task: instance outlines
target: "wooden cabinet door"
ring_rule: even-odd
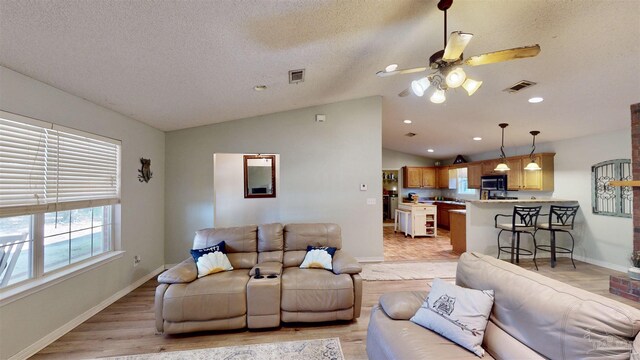
[[[543,172],[546,170],[537,170],[533,171],[527,170],[522,170],[523,174],[522,188],[526,190],[543,190]],[[538,165],[543,166],[542,161],[542,157],[539,155],[533,155],[534,159]],[[522,169],[530,162],[530,157],[522,158],[523,164]],[[547,171],[552,171],[552,169],[547,169]]]
[[[503,173],[494,170],[499,163],[500,163],[500,159],[494,159],[492,160],[487,160],[482,162],[482,175],[498,175]]]
[[[506,172],[507,176],[507,190],[518,190],[522,189],[522,179],[523,167],[522,163],[521,158],[507,158],[506,163],[510,170]]]
[[[474,163],[472,164],[468,164],[467,169],[468,189],[480,189],[481,185],[482,167],[482,163]]]
[[[432,167],[424,167],[426,168],[422,168],[422,187],[429,188],[435,188],[436,186],[436,168]]]
[[[437,215],[438,226],[445,229],[449,229],[450,225],[449,212],[450,208],[448,205],[440,204],[436,206],[438,206],[438,217]]]
[[[437,170],[438,179],[437,180],[437,187],[443,189],[448,189],[449,187],[449,167],[438,167]]]
[[[422,185],[422,172],[421,168],[417,167],[403,167],[403,182],[404,188],[420,188]]]

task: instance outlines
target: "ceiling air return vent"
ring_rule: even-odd
[[[404,135],[408,137],[413,137],[417,135],[418,134],[410,132]]]
[[[305,69],[299,69],[297,70],[290,70],[289,73],[289,83],[291,84],[295,84],[299,83],[304,82]]]
[[[522,80],[507,88],[502,91],[505,91],[511,93],[515,93],[532,86],[537,84],[535,82],[527,80]]]

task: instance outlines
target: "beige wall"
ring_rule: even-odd
[[[304,222],[334,222],[342,226],[343,246],[355,256],[366,258],[382,258],[382,235],[381,122],[382,104],[380,96],[360,99],[306,108],[171,132],[166,133],[166,172],[165,251],[167,263],[176,263],[187,257],[195,230],[214,226],[214,205],[219,215],[227,204],[214,204],[213,173],[213,153],[267,153],[280,155],[280,175],[277,204],[265,211],[272,214],[253,214],[259,219],[278,220],[283,223]],[[316,114],[326,114],[327,122],[319,123],[314,121]],[[360,191],[359,184],[368,184],[368,191]],[[376,200],[376,205],[367,205],[367,197]]]
[[[6,359],[38,341],[164,264],[164,147],[165,133],[148,126],[0,66],[0,109],[26,116],[109,137],[122,140],[122,194],[120,231],[122,247],[126,252],[122,258],[0,307],[0,359]],[[137,178],[137,171],[140,167],[139,157],[151,158],[153,177],[149,183],[140,183]],[[133,267],[133,255],[140,255],[143,260],[137,267]]]

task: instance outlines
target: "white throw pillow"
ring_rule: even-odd
[[[332,263],[333,257],[337,249],[334,247],[322,247],[308,246],[306,255],[300,267],[304,269],[307,268],[316,268],[321,269],[332,270]]]
[[[481,357],[484,355],[484,350],[481,346],[487,324],[494,300],[494,290],[479,290],[463,288],[446,282],[436,277],[430,292],[422,306],[410,320],[419,325],[436,332]]]
[[[224,240],[216,245],[201,249],[192,249],[190,252],[196,263],[198,271],[198,278],[224,271],[234,270],[226,254],[225,244]]]

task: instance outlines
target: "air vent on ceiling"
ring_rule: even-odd
[[[302,82],[304,82],[304,79],[305,69],[300,69],[296,70],[290,70],[289,73],[289,82],[290,84],[294,84]]]
[[[505,91],[511,93],[515,93],[532,86],[537,84],[535,82],[527,80],[522,80],[507,88],[502,91]]]
[[[408,137],[413,137],[417,135],[418,134],[410,132],[404,135]]]

